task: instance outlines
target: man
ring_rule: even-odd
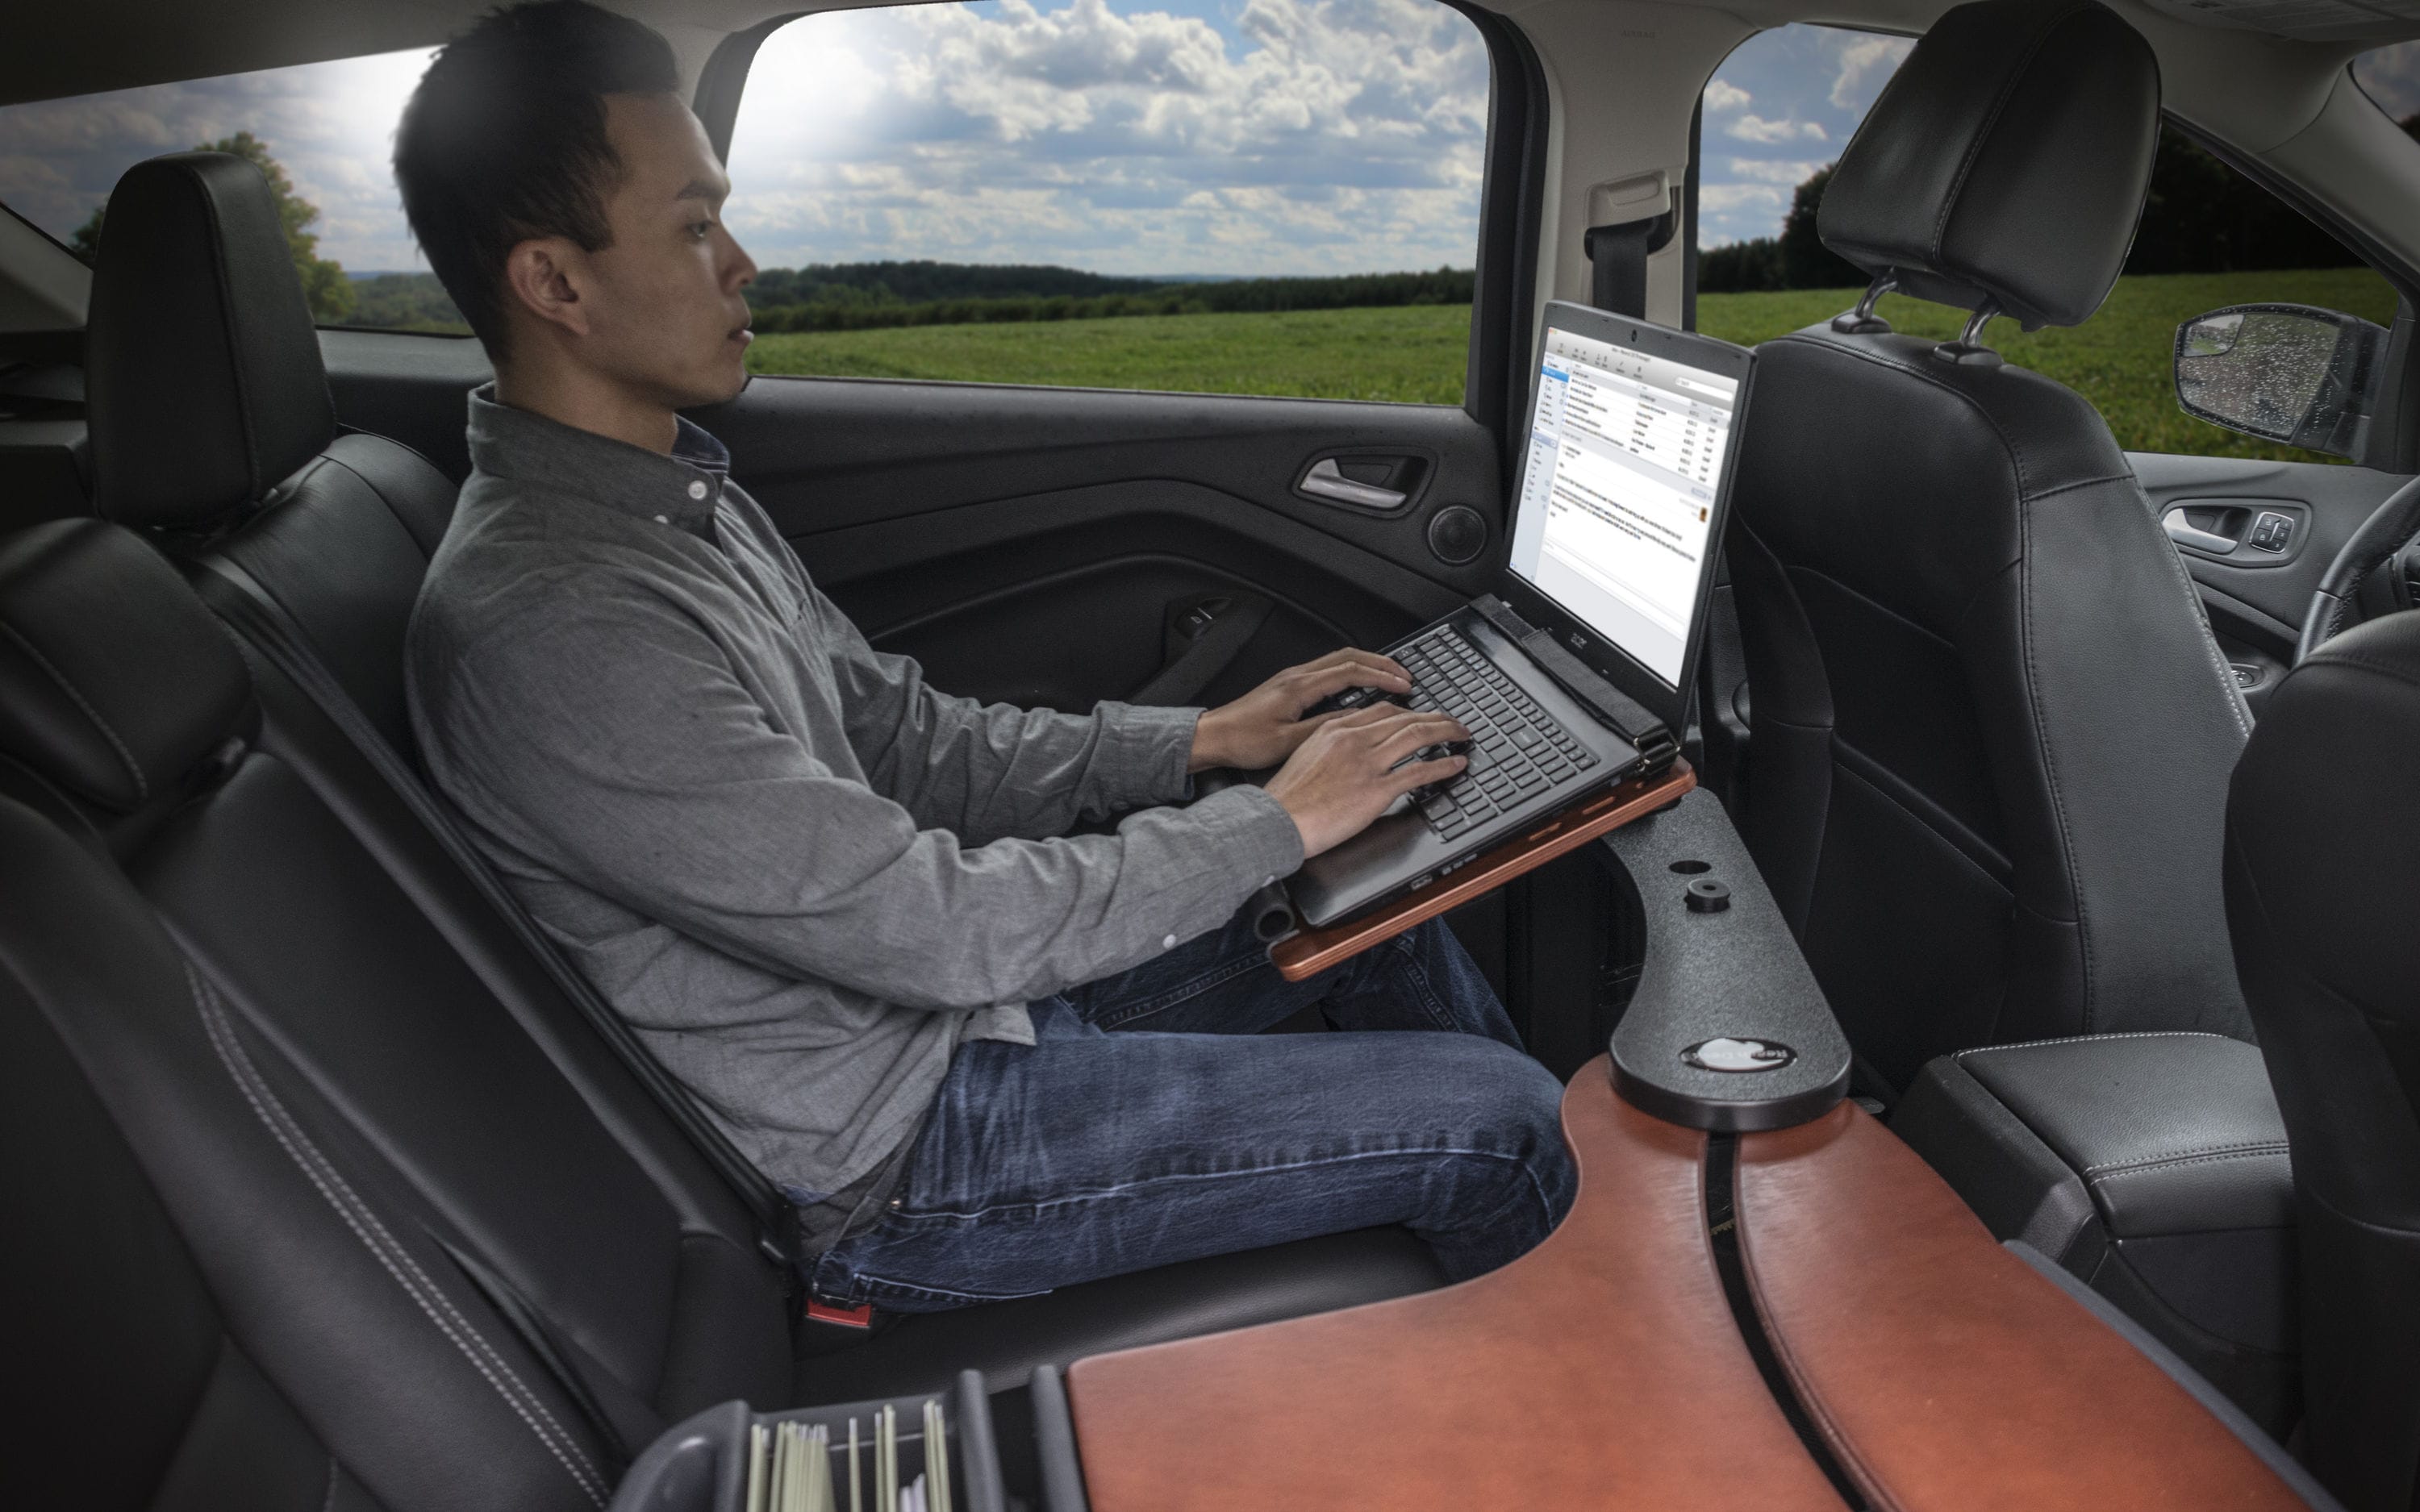
[[[1339,652],[1213,711],[1101,705],[1088,718],[977,704],[929,689],[913,661],[878,653],[818,591],[762,510],[729,478],[723,448],[676,410],[732,398],[744,388],[751,263],[718,218],[728,186],[659,37],[578,0],[552,0],[492,13],[433,61],[397,131],[395,167],[419,243],[495,361],[495,385],[471,396],[473,477],[421,595],[408,650],[412,717],[428,770],[533,915],[748,1154],[799,1202],[820,1298],[908,1310],[944,1308],[1210,1254],[1377,1224],[1409,1225],[1459,1279],[1534,1245],[1567,1208],[1575,1181],[1556,1127],[1557,1093],[1452,936],[1432,925],[1305,985],[1283,984],[1234,913],[1250,892],[1361,829],[1404,791],[1460,770],[1461,759],[1399,762],[1462,731],[1449,719],[1382,706],[1306,721],[1305,707],[1345,687],[1409,687],[1401,667],[1366,652]],[[1188,804],[1190,773],[1278,766],[1266,787],[1236,786]],[[1340,1029],[1434,1032],[1257,1034],[1314,1002]],[[1113,835],[1067,831],[1132,810]]]

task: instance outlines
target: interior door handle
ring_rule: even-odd
[[[1389,510],[1402,507],[1409,498],[1405,492],[1361,483],[1344,476],[1336,458],[1328,457],[1314,463],[1298,485],[1299,491],[1309,495],[1371,509]]]
[[[2229,554],[2235,550],[2240,543],[2234,538],[2201,530],[2189,523],[2185,507],[2178,506],[2167,511],[2162,521],[2164,532],[2172,542],[2213,554]]]

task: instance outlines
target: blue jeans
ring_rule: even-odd
[[[958,1049],[887,1212],[820,1257],[811,1285],[827,1301],[902,1311],[938,1311],[1199,1257],[1361,1227],[1403,1224],[1427,1242],[1452,1280],[1489,1271],[1537,1244],[1569,1209],[1576,1180],[1559,1131],[1559,1085],[1528,1055],[1484,979],[1441,921],[1434,921],[1303,983],[1284,982],[1243,919],[1134,969],[1032,1005],[1036,1044],[972,1041]],[[1340,1033],[1259,1034],[1314,1002]]]

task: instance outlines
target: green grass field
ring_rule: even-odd
[[[1208,315],[766,335],[750,348],[750,368],[758,373],[954,380],[1429,403],[1460,403],[1463,393],[1469,312],[1462,307],[1411,307],[1275,314]],[[2022,333],[2010,320],[1994,321],[1986,339],[2010,360],[2064,382],[2093,399],[2126,449],[2294,459],[2314,457],[2190,419],[2175,404],[2169,375],[2174,329],[2187,318],[2221,305],[2257,301],[2309,303],[2390,323],[2397,301],[2389,285],[2365,269],[2161,276],[2122,279],[2101,313],[2081,328]],[[1858,290],[1705,295],[1699,301],[1699,326],[1710,333],[1748,345],[1824,319],[1854,303]],[[1902,331],[1939,338],[1956,334],[1962,313],[1892,296],[1882,311]]]

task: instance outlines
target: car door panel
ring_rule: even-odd
[[[883,647],[917,656],[938,685],[974,696],[1075,708],[1131,693],[1167,660],[1170,608],[1237,589],[1275,601],[1267,622],[1202,697],[1230,697],[1275,669],[1343,643],[1378,644],[1485,590],[1484,565],[1450,566],[1427,548],[1426,523],[1441,507],[1466,505],[1497,531],[1502,501],[1494,438],[1458,408],[782,378],[760,380],[737,400],[698,417],[733,447],[736,475],[762,501],[822,587]],[[1404,505],[1388,512],[1303,496],[1295,486],[1326,456],[1368,464],[1364,477],[1416,482]],[[1418,464],[1378,474],[1388,458]]]
[[[2244,522],[2269,512],[2288,514],[2299,521],[2286,550],[2267,552],[2246,542],[2223,554],[2186,543],[2177,548],[2195,584],[2222,648],[2235,665],[2255,712],[2289,663],[2304,616],[2319,580],[2346,540],[2404,478],[2369,469],[2324,464],[2135,453],[2128,455],[2160,519],[2181,504],[2197,514],[2231,507]]]

